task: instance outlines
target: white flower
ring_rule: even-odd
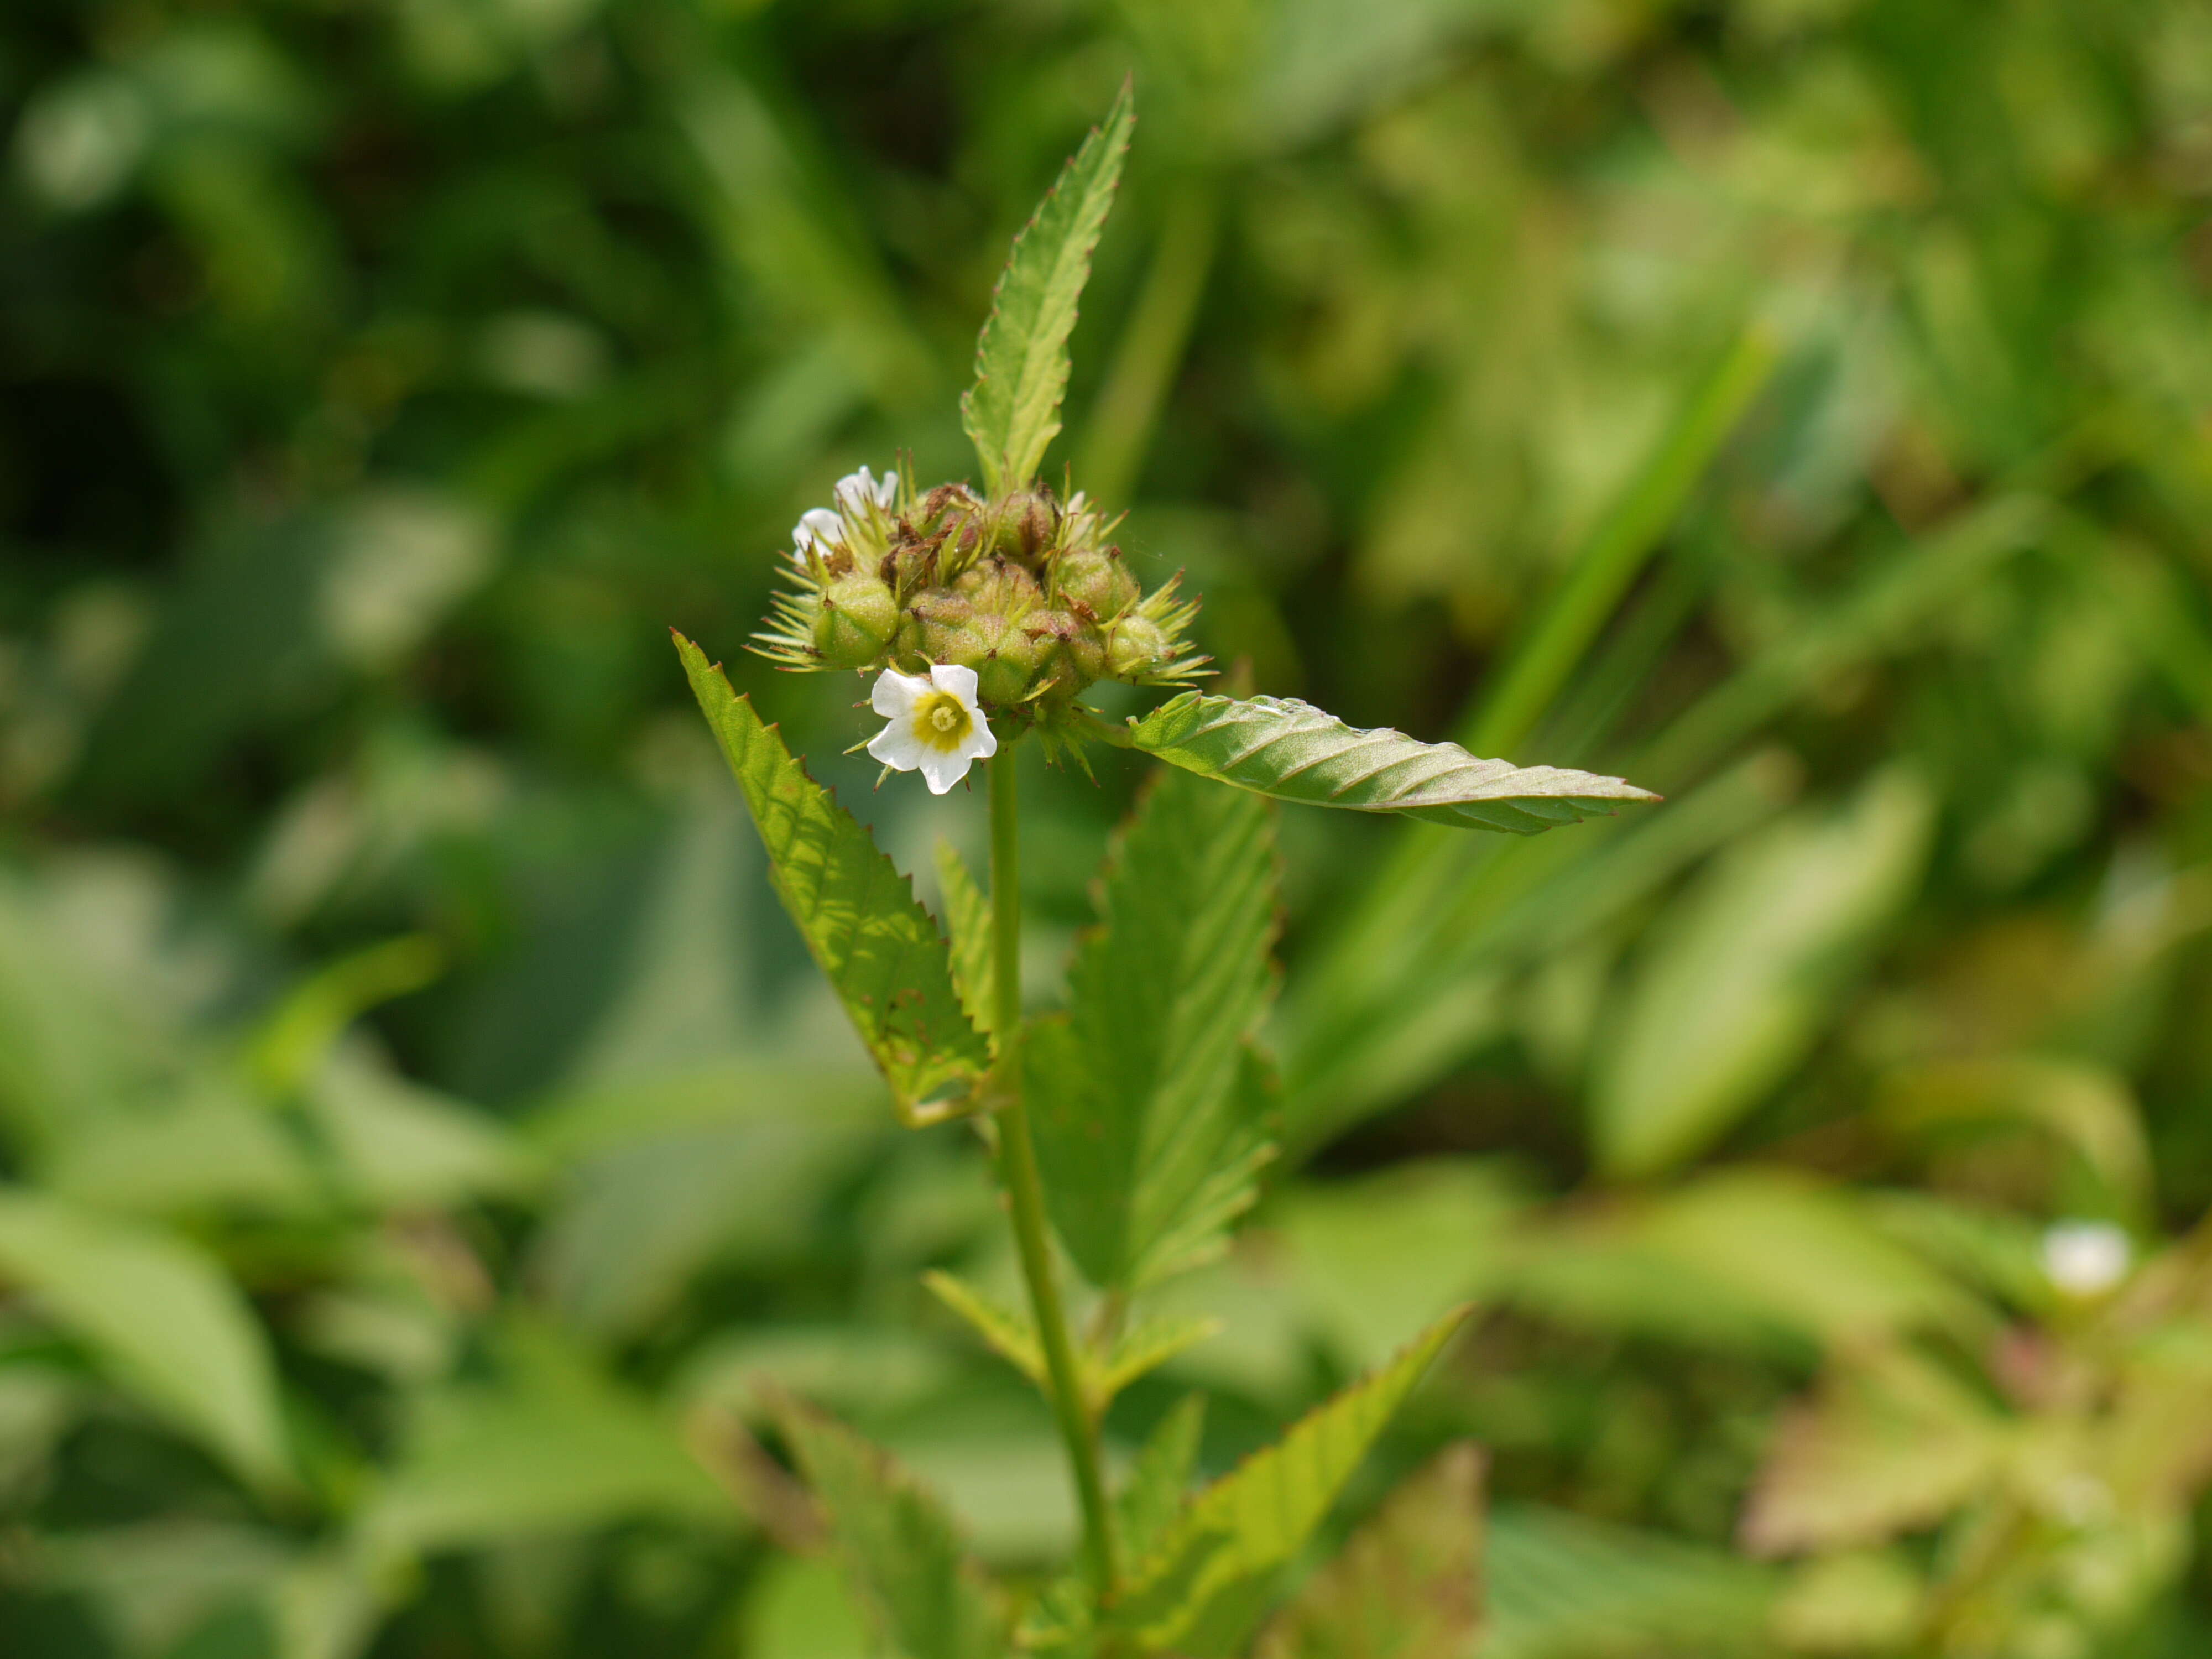
[[[871,503],[887,513],[897,497],[898,480],[895,472],[878,480],[873,477],[869,468],[865,465],[837,483],[833,495],[842,511],[854,519],[864,518]]]
[[[871,505],[887,513],[896,499],[900,482],[895,473],[878,479],[866,465],[838,481],[833,490],[834,508],[820,507],[808,510],[791,532],[794,560],[803,567],[809,550],[819,544],[823,552],[845,544],[857,528],[866,522]]]
[[[814,508],[806,512],[792,532],[793,552],[802,563],[808,550],[818,542],[826,549],[842,544],[845,536],[844,522],[837,513],[827,508]]]
[[[942,795],[966,775],[973,760],[994,756],[997,741],[976,702],[977,676],[973,669],[954,665],[935,665],[924,678],[887,670],[879,676],[872,692],[872,708],[890,723],[866,745],[869,753],[889,767],[900,771],[921,769],[932,793]]]
[[[2052,1224],[2043,1236],[2041,1251],[2044,1270],[2054,1285],[2069,1294],[2083,1297],[2097,1296],[2115,1287],[2127,1273],[2132,1262],[2132,1243],[2126,1231],[2109,1222],[2065,1221]]]

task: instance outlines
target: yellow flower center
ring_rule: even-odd
[[[940,690],[933,690],[918,696],[913,710],[913,731],[917,739],[926,746],[948,754],[956,751],[972,730],[973,720],[968,709],[955,694]]]

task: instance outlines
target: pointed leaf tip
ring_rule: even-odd
[[[1662,798],[1620,779],[1547,766],[1522,768],[1477,757],[1455,743],[1425,744],[1389,728],[1360,729],[1302,701],[1264,696],[1243,700],[1194,691],[1182,694],[1130,725],[1131,745],[1188,771],[1281,799],[1362,811],[1400,814],[1429,822],[1528,834],[1611,811],[1619,802],[1656,802]]]
[[[1028,484],[1057,431],[1069,372],[1068,343],[1097,244],[1116,188],[1133,125],[1133,81],[1127,78],[1106,117],[1067,162],[1013,244],[977,343],[975,385],[962,398],[963,425],[976,447],[987,492],[994,498]]]

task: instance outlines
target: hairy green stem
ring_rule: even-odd
[[[1115,1586],[1115,1553],[1095,1423],[1086,1403],[1050,1254],[1042,1182],[1018,1073],[1008,1067],[996,1116],[998,1163],[1050,1385],[1048,1392],[1072,1467],[1082,1513],[1086,1567],[1096,1595],[1103,1600]],[[988,765],[995,1030],[1002,1049],[1018,1031],[1020,1018],[1018,827],[1015,754],[1008,748]]]

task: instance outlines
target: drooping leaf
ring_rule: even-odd
[[[1133,89],[1127,82],[1105,118],[1072,157],[1024,230],[1017,236],[978,340],[974,386],[962,397],[963,427],[976,447],[987,492],[994,497],[1028,483],[1060,426],[1059,413],[1069,373],[1068,340],[1076,321],[1079,298],[1090,274],[1091,258],[1113,199],[1133,124]]]
[[[1658,1173],[1705,1148],[1796,1066],[1822,1028],[1832,996],[1863,959],[1872,939],[1913,889],[1930,838],[1932,805],[1929,791],[1909,774],[1878,775],[1844,813],[1830,817],[1793,815],[1727,854],[1684,898],[1646,956],[1611,1023],[1618,1036],[1601,1057],[1591,1090],[1591,1131],[1599,1161],[1611,1174],[1637,1177]]]
[[[1398,815],[1443,824],[1529,834],[1612,811],[1613,803],[1659,799],[1620,779],[1550,767],[1517,768],[1504,761],[1480,759],[1454,743],[1424,744],[1389,728],[1358,729],[1302,701],[1263,696],[1244,700],[1192,691],[1182,693],[1128,726],[1133,746],[1182,769],[1275,798],[1310,805]]]
[[[678,635],[675,640],[692,687],[739,783],[769,855],[771,880],[890,1085],[900,1118],[913,1127],[957,1113],[989,1064],[988,1047],[960,1006],[945,940],[903,876],[874,845],[866,830],[810,778],[781,740],[691,641]]]
[[[986,1583],[963,1552],[951,1522],[934,1499],[884,1453],[839,1423],[796,1401],[784,1401],[778,1410],[780,1424],[810,1486],[826,1510],[847,1571],[887,1643],[904,1659],[994,1659],[1007,1651],[1004,1629]]]
[[[2015,1443],[2006,1423],[1978,1393],[1933,1361],[1901,1345],[1889,1345],[1839,1360],[1819,1397],[1786,1417],[1754,1486],[1741,1522],[1742,1542],[1755,1554],[1783,1554],[1880,1543],[1901,1532],[1930,1524],[1990,1483]]]
[[[996,976],[988,902],[951,842],[940,839],[936,848],[936,865],[950,941],[952,975],[963,1005],[975,1028],[988,1036],[994,1033]]]
[[[1244,1042],[1264,1013],[1275,979],[1268,955],[1277,927],[1275,868],[1269,812],[1258,799],[1171,773],[1158,775],[1115,846],[1102,890],[1102,924],[1082,941],[1071,969],[1069,1014],[1034,1023],[1024,1036],[1023,1066],[1053,1220],[1079,1266],[1099,1286],[1134,1290],[1205,1255],[1228,1220],[1253,1200],[1253,1174],[1267,1153],[1267,1090]]]
[[[266,1340],[244,1298],[215,1262],[176,1237],[61,1200],[15,1188],[0,1188],[0,1285],[29,1292],[52,1317],[81,1338],[125,1388],[207,1446],[245,1478],[264,1486],[283,1486],[293,1480]]]
[[[1449,1449],[1402,1484],[1382,1509],[1262,1631],[1253,1659],[1466,1659],[1478,1632],[1482,1546],[1482,1455],[1471,1443],[1462,1443]]]
[[[1196,1659],[1234,1651],[1257,1618],[1273,1577],[1305,1544],[1373,1442],[1468,1313],[1462,1307],[1441,1317],[1389,1364],[1364,1377],[1304,1418],[1277,1443],[1256,1454],[1197,1496],[1170,1526],[1157,1547],[1132,1570],[1127,1589],[1110,1614],[1114,1628],[1149,1652],[1169,1650]]]

